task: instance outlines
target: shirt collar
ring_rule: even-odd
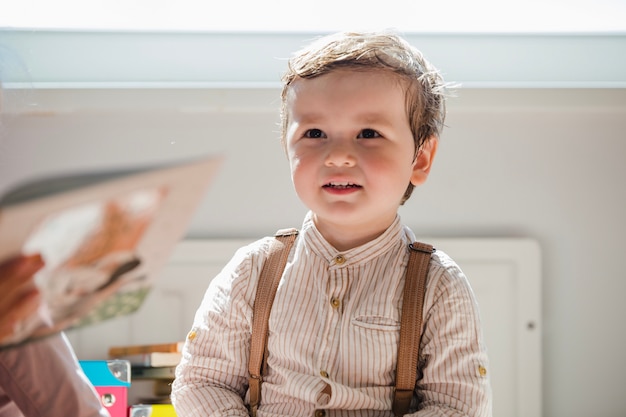
[[[314,224],[312,212],[308,212],[304,220],[301,230],[301,236],[304,243],[312,253],[326,260],[330,266],[343,267],[369,261],[397,246],[406,244],[406,234],[402,225],[398,213],[390,226],[377,238],[360,246],[351,249],[346,251],[339,251],[330,244],[322,235]],[[340,254],[343,258],[343,263],[338,264],[336,260]]]

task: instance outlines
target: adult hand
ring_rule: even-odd
[[[44,263],[40,255],[34,255],[26,256],[20,255],[0,263],[0,341],[1,341],[13,335],[15,327],[18,323],[36,311],[41,303],[41,295],[34,281],[34,274],[43,267]]]

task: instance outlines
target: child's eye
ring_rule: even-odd
[[[304,133],[304,137],[309,138],[324,138],[325,136],[324,132],[319,129],[309,129]]]
[[[381,137],[381,135],[376,131],[372,129],[363,129],[356,138],[363,138],[368,139]]]

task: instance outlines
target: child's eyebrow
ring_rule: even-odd
[[[324,116],[319,113],[296,113],[292,115],[292,119],[299,124],[314,124],[322,122],[324,120]]]
[[[355,115],[352,119],[354,123],[365,125],[388,126],[393,126],[394,124],[390,117],[380,112],[368,112]],[[328,117],[322,113],[314,112],[308,112],[306,113],[292,113],[291,117],[293,121],[301,125],[313,125],[323,123]]]
[[[357,121],[364,124],[380,125],[387,126],[391,126],[394,124],[390,118],[385,115],[378,112],[373,112],[371,113],[367,113],[359,114],[356,118]]]

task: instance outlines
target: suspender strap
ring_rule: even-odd
[[[396,374],[396,384],[392,409],[395,416],[400,417],[407,413],[410,407],[416,382],[421,334],[422,315],[427,277],[431,255],[434,251],[433,246],[419,242],[415,242],[409,245],[411,250],[407,268],[403,296],[401,323]]]
[[[270,312],[279,282],[286,264],[289,253],[298,233],[297,229],[281,229],[276,234],[270,246],[268,255],[260,274],[253,309],[252,336],[249,363],[249,371],[250,409],[252,416],[256,416],[256,412],[261,399],[262,366],[264,368],[267,343]]]

